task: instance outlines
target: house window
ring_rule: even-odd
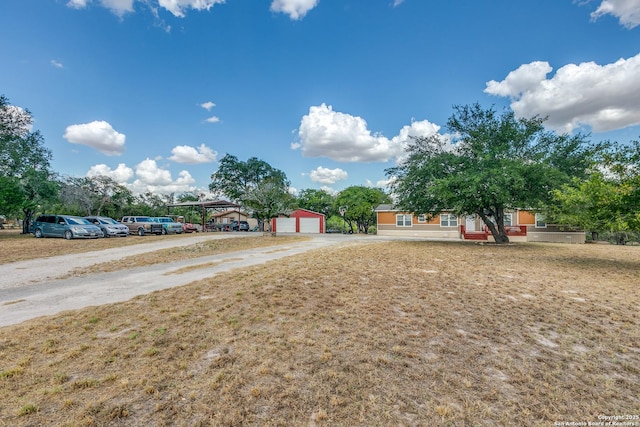
[[[418,215],[418,222],[422,222],[420,223],[426,222],[426,215],[422,214],[420,215]]]
[[[441,214],[440,217],[440,226],[443,227],[457,227],[458,223],[458,219],[456,215],[452,214]]]
[[[411,227],[412,225],[412,215],[408,214],[400,214],[396,215],[396,225],[399,227]]]
[[[545,216],[542,214],[537,214],[536,212],[535,217],[535,227],[538,228],[545,228],[547,227],[546,220]]]
[[[504,216],[504,225],[505,227],[510,226],[512,226],[512,213],[505,213]]]

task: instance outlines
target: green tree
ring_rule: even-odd
[[[547,209],[547,215],[554,222],[578,227],[591,232],[593,240],[597,240],[600,232],[611,232],[617,237],[617,243],[625,244],[627,233],[640,231],[640,143],[634,140],[631,144],[623,146],[611,144],[611,149],[600,152],[595,162],[595,167],[588,178],[583,180],[577,178],[552,192],[553,199]]]
[[[71,177],[66,179],[61,186],[60,196],[65,205],[71,207],[76,207],[80,215],[106,215],[121,216],[124,208],[132,202],[134,198],[131,191],[108,176],[95,176],[91,177]]]
[[[265,222],[269,231],[271,228],[270,219],[279,215],[288,213],[291,209],[295,202],[294,197],[288,192],[288,186],[283,186],[279,180],[275,180],[267,179],[254,186],[249,187],[242,197],[242,204],[251,212],[252,216],[258,220],[258,225],[259,229],[265,231]]]
[[[162,216],[167,214],[167,205],[174,203],[174,194],[168,194],[162,195],[154,194],[150,191],[146,192],[146,193],[137,195],[131,208],[131,214],[136,215]]]
[[[35,212],[55,200],[57,192],[57,184],[53,173],[50,169],[51,151],[44,146],[44,140],[39,131],[32,131],[33,120],[30,112],[10,104],[6,96],[0,96],[0,183],[3,188],[0,192],[0,208],[10,214],[22,213],[23,225],[23,233],[28,233],[29,225]]]
[[[583,135],[557,135],[544,129],[543,125],[544,119],[537,117],[516,119],[512,111],[506,111],[500,115],[491,108],[486,110],[477,104],[470,106],[456,106],[447,123],[449,130],[456,136],[451,145],[439,135],[426,138],[415,138],[408,147],[406,159],[396,167],[387,169],[387,175],[396,179],[392,184],[392,191],[397,197],[397,207],[406,211],[433,216],[443,211],[461,215],[477,214],[488,227],[497,243],[505,243],[509,241],[504,225],[505,210],[519,208],[538,209],[550,201],[551,191],[570,181],[574,177],[583,178],[595,149],[587,143]]]
[[[382,203],[391,203],[391,198],[382,189],[360,186],[351,186],[340,192],[336,198],[334,206],[346,208],[344,211],[344,219],[349,225],[351,231],[355,222],[357,232],[368,233],[370,226],[375,223],[376,218],[375,213],[375,208]]]
[[[209,186],[210,190],[214,193],[223,195],[235,202],[241,202],[246,192],[255,187],[263,181],[268,180],[277,185],[288,187],[289,183],[284,172],[278,169],[274,168],[266,162],[255,157],[249,158],[246,162],[237,160],[239,159],[235,156],[227,154],[220,160],[220,165],[217,171],[211,175],[212,182]]]
[[[335,197],[324,190],[312,189],[305,189],[300,191],[300,192],[296,198],[296,203],[299,208],[305,209],[324,214],[326,218],[327,218],[338,213],[335,205]]]

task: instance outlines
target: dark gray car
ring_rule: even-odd
[[[65,215],[39,215],[33,223],[33,233],[36,238],[47,237],[63,237],[68,240],[76,238],[98,238],[102,236],[102,232],[99,227],[92,224],[87,220],[81,217]]]

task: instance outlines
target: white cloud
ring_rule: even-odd
[[[208,111],[210,111],[214,106],[215,108],[216,104],[210,101],[200,104],[200,106]]]
[[[66,6],[77,9],[82,9],[86,7],[87,5],[87,0],[69,0]]]
[[[391,139],[379,134],[372,134],[363,118],[333,111],[332,107],[324,104],[310,107],[309,114],[303,116],[298,133],[299,141],[291,144],[291,149],[301,149],[303,155],[307,157],[326,157],[336,161],[349,162],[383,162],[402,156],[405,147],[411,136],[429,136],[437,133],[440,127],[425,120],[421,121],[414,121],[400,130],[399,134]]]
[[[207,118],[205,121],[209,123],[219,123],[220,121],[219,117],[215,116],[214,116]]]
[[[274,12],[280,12],[289,15],[291,19],[296,20],[302,19],[306,14],[306,13],[318,5],[319,0],[273,0],[269,9]]]
[[[603,0],[598,9],[591,14],[591,19],[596,20],[604,15],[612,15],[619,19],[620,24],[630,29],[640,25],[640,2],[637,0]]]
[[[63,64],[59,62],[52,59],[50,62],[52,66],[53,66],[60,69],[64,68]]]
[[[397,177],[393,176],[388,179],[382,179],[377,181],[376,183],[376,187],[379,188],[384,188],[382,189],[388,188],[392,183],[396,181]]]
[[[193,185],[195,181],[188,171],[184,170],[180,171],[177,180],[173,181],[171,172],[158,166],[156,161],[147,158],[136,166],[135,172],[137,179],[128,187],[135,193],[144,193],[148,191],[154,193],[169,194],[167,193],[194,191],[195,187]]]
[[[547,74],[551,72],[552,68],[548,62],[538,61],[527,64],[521,65],[517,70],[511,71],[503,81],[499,82],[493,80],[487,83],[486,93],[505,97],[507,96],[514,97],[519,96],[524,92],[546,79]]]
[[[339,194],[339,191],[332,188],[328,186],[321,186],[320,189],[330,195],[335,196]]]
[[[403,3],[404,3],[404,0],[394,0],[393,5],[393,7],[397,7]]]
[[[310,178],[313,182],[317,182],[323,184],[334,184],[338,181],[347,179],[348,175],[347,172],[339,168],[334,169],[330,169],[320,166],[309,173]]]
[[[146,184],[160,186],[167,185],[172,183],[172,179],[170,171],[158,167],[156,161],[147,158],[136,166],[136,174],[141,181]]]
[[[135,0],[100,0],[101,5],[109,10],[117,16],[122,17],[126,13],[134,12],[133,4]]]
[[[209,163],[217,161],[217,152],[202,144],[197,148],[185,145],[177,146],[172,149],[172,156],[168,159],[179,163],[194,164]]]
[[[217,4],[221,4],[225,3],[225,0],[158,0],[159,5],[167,10],[177,17],[181,17],[181,18],[185,16],[185,10],[190,8],[198,11],[203,10],[208,10],[212,7]]]
[[[550,80],[545,77],[552,69],[547,62],[534,62],[520,66],[517,70],[513,71],[501,82],[489,81],[484,92],[495,95],[512,98],[511,107],[518,117],[549,116],[546,125],[561,132],[569,132],[584,125],[590,126],[594,132],[603,132],[640,124],[640,105],[637,100],[640,93],[640,54],[628,59],[621,59],[611,64],[599,65],[594,62],[587,62],[579,64],[569,64],[561,67]]]
[[[120,155],[124,152],[126,136],[114,130],[108,122],[104,121],[95,121],[85,124],[71,125],[67,127],[63,137],[71,143],[85,145],[93,148],[108,156]]]
[[[120,184],[124,184],[134,177],[134,172],[131,168],[126,166],[124,163],[120,163],[115,170],[111,168],[105,164],[99,164],[92,166],[89,170],[86,175],[87,177],[102,176],[107,176],[111,178],[115,181]]]

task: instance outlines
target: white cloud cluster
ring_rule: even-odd
[[[319,0],[273,0],[270,7],[270,11],[284,13],[289,15],[291,19],[296,20],[302,19],[306,14],[310,10],[317,6]]]
[[[99,5],[108,9],[117,16],[122,17],[127,13],[134,12],[134,1],[142,2],[147,5],[154,15],[159,18],[157,14],[158,6],[168,11],[177,18],[184,18],[188,9],[192,9],[197,11],[210,10],[215,4],[224,4],[227,0],[96,0]],[[271,11],[289,15],[291,19],[296,20],[302,19],[310,10],[317,6],[319,0],[273,0],[270,7]],[[76,9],[84,9],[90,4],[92,0],[69,0],[66,6]],[[170,26],[162,25],[166,30],[170,30]]]
[[[208,101],[198,105],[207,111],[211,111],[212,108],[216,106],[216,104],[210,101]],[[221,121],[219,117],[215,116],[213,116],[206,119],[205,118],[205,122],[210,123],[218,123]]]
[[[72,125],[67,127],[63,136],[66,139],[71,143],[89,146],[97,150],[106,155],[111,156],[120,155],[124,152],[126,136],[114,130],[112,126],[107,121],[94,121],[89,123]]]
[[[135,172],[131,168],[126,166],[124,163],[120,163],[115,170],[110,168],[107,164],[99,164],[92,166],[86,175],[87,177],[102,176],[107,176],[111,178],[115,181],[120,184],[126,184],[129,180],[133,178]]]
[[[198,11],[205,10],[210,10],[210,8],[217,4],[221,4],[225,3],[225,0],[158,0],[159,5],[167,10],[177,17],[181,18],[185,16],[185,10],[190,8]]]
[[[175,146],[172,150],[172,156],[168,159],[178,163],[193,164],[198,164],[215,162],[217,159],[217,152],[202,144],[196,148],[186,145]]]
[[[331,169],[320,166],[309,173],[310,178],[313,182],[317,182],[323,184],[334,184],[338,181],[347,179],[348,177],[347,172],[339,168]]]
[[[502,82],[488,81],[485,92],[494,95],[512,98],[511,107],[518,117],[548,116],[547,126],[562,132],[569,132],[584,125],[589,126],[594,132],[604,132],[640,124],[640,104],[637,97],[640,92],[640,53],[632,58],[619,60],[612,64],[600,65],[593,62],[566,65],[557,70],[554,76],[548,80],[546,76],[553,68],[546,62],[534,62],[520,66],[517,70],[513,71]]]
[[[332,107],[323,103],[319,106],[310,106],[309,113],[302,118],[298,133],[299,142],[292,144],[292,149],[301,149],[303,155],[307,157],[324,157],[343,162],[383,162],[401,157],[407,144],[411,137],[422,136],[429,136],[437,133],[441,127],[427,121],[414,121],[401,129],[398,135],[390,139],[380,134],[372,134],[363,118],[339,112],[333,111]]]
[[[93,165],[85,175],[89,177],[96,176],[109,176],[120,184],[125,186],[131,190],[134,194],[142,194],[150,191],[155,194],[162,194],[188,192],[196,189],[194,186],[195,180],[188,171],[184,170],[180,171],[177,179],[173,180],[170,170],[159,167],[155,160],[147,158],[135,166],[135,170],[127,166],[123,163],[119,164],[116,169],[112,169],[108,166],[104,164]],[[136,179],[132,182],[129,181],[135,177]]]
[[[117,16],[122,17],[124,14],[129,13],[134,11],[133,5],[135,0],[98,0],[98,3],[103,7],[108,9]],[[68,7],[76,9],[83,9],[87,7],[91,0],[70,0],[66,3]]]
[[[86,7],[87,5],[87,0],[69,0],[67,4],[68,7],[78,9],[82,9]]]
[[[637,0],[603,0],[598,9],[591,14],[591,19],[596,20],[604,15],[612,15],[619,19],[620,24],[630,29],[640,25],[640,2]]]

